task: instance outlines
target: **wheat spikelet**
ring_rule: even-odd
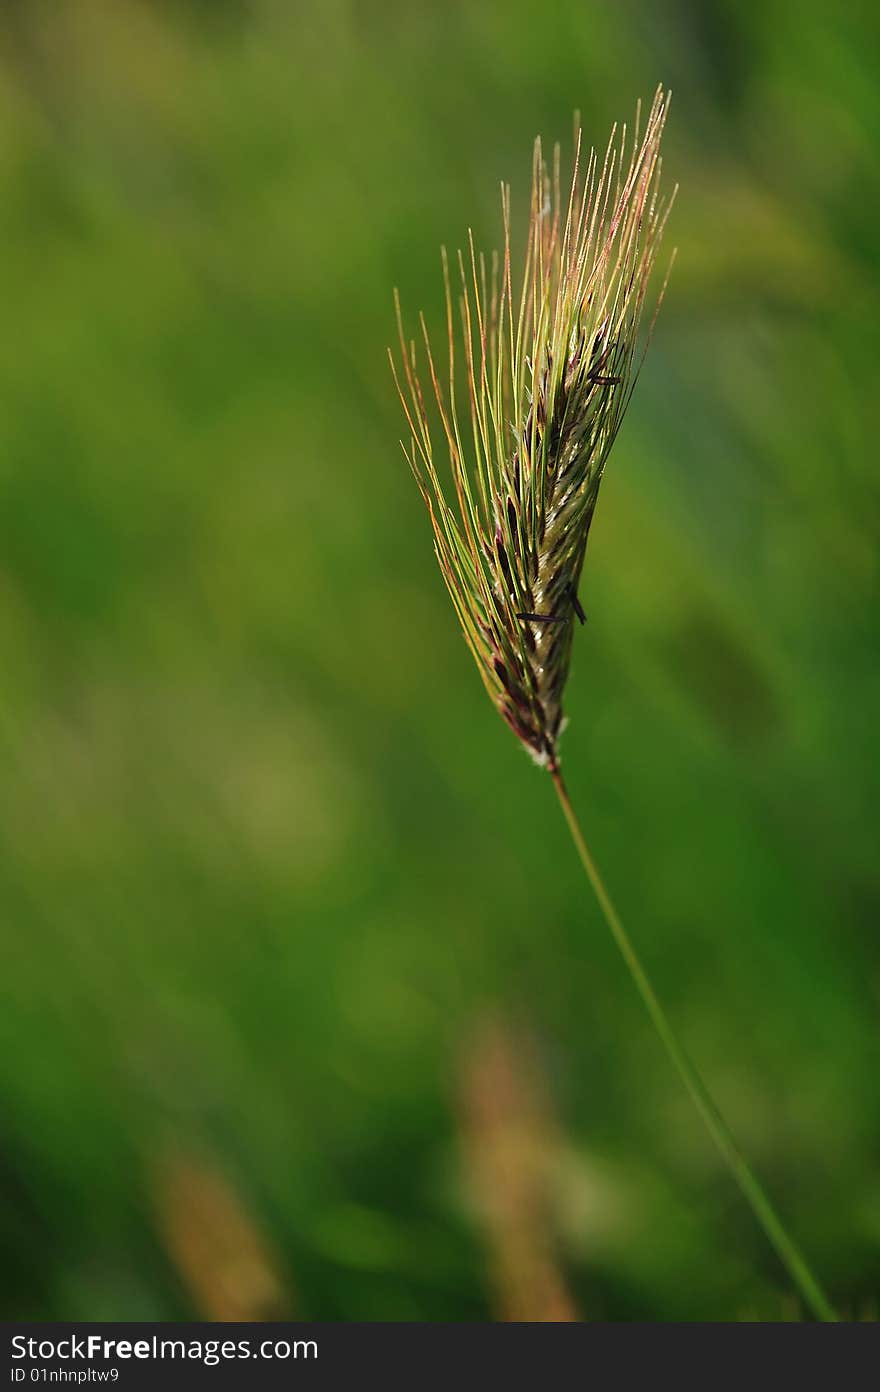
[[[603,471],[637,379],[651,331],[639,350],[641,320],[649,283],[671,202],[660,195],[660,144],[668,108],[668,94],[658,87],[643,133],[612,135],[601,163],[593,151],[582,163],[579,135],[564,218],[557,147],[550,176],[538,141],[534,155],[530,225],[522,284],[512,288],[509,190],[503,185],[504,254],[487,264],[470,237],[467,257],[460,254],[460,330],[456,332],[447,258],[443,255],[449,359],[442,384],[423,317],[421,327],[428,373],[450,460],[454,505],[439,477],[415,343],[406,339],[397,304],[401,364],[391,364],[411,434],[403,446],[430,513],[440,568],[487,690],[500,713],[535,759],[548,769],[585,875],[659,1039],[736,1182],[806,1305],[820,1321],[836,1321],[834,1308],[747,1162],[711,1093],[679,1041],[593,858],[559,766],[558,747],[575,620],[584,618],[577,591]],[[456,397],[456,344],[463,358],[470,428],[462,428]]]
[[[470,237],[467,254],[458,253],[460,288],[457,327],[447,257],[443,254],[449,359],[442,379],[423,319],[420,323],[425,363],[450,460],[453,502],[439,475],[416,343],[406,339],[396,296],[400,355],[390,359],[411,435],[403,446],[430,513],[439,564],[464,632],[490,696],[501,715],[538,762],[555,771],[575,621],[584,619],[577,592],[600,482],[645,354],[638,350],[639,328],[650,277],[671,201],[660,196],[660,146],[669,97],[658,88],[643,133],[613,132],[601,161],[593,150],[584,160],[577,134],[573,174],[563,216],[558,145],[550,172],[535,142],[529,231],[522,283],[513,285],[509,187],[501,186],[505,252],[487,262]],[[463,360],[468,413],[460,413],[456,392],[457,351]]]

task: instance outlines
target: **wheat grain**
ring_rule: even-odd
[[[560,187],[560,153],[557,145],[550,173],[537,140],[534,151],[530,218],[524,271],[515,289],[511,272],[510,189],[502,185],[504,251],[487,262],[469,234],[467,254],[457,254],[460,289],[457,327],[447,258],[443,252],[449,360],[442,379],[422,316],[422,352],[405,336],[398,298],[399,362],[390,359],[411,434],[403,446],[430,513],[440,568],[487,691],[504,719],[537,761],[555,771],[575,621],[584,619],[577,591],[604,467],[632,393],[647,343],[638,344],[648,286],[671,201],[660,195],[660,146],[669,97],[658,87],[643,134],[613,131],[602,160],[592,150],[584,160],[579,131],[564,218]],[[438,471],[428,401],[433,397],[449,456],[454,506]],[[468,407],[464,427],[457,401],[458,354],[462,360]],[[431,392],[423,390],[419,357],[426,363]]]

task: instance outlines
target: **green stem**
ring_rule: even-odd
[[[819,1321],[836,1322],[837,1316],[802,1254],[787,1232],[762,1186],[741,1153],[728,1126],[702,1079],[680,1044],[616,910],[589,850],[560,772],[551,768],[551,775],[574,842],[603,914],[660,1039],[706,1126],[759,1223],[797,1288],[805,1304]]]

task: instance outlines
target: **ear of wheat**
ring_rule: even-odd
[[[400,368],[391,360],[412,437],[403,446],[430,513],[440,567],[485,686],[503,718],[538,762],[555,770],[575,620],[584,618],[577,591],[604,467],[630,399],[641,362],[638,337],[648,286],[670,204],[660,194],[660,144],[669,100],[659,88],[642,133],[613,132],[601,161],[593,150],[583,158],[579,133],[566,206],[561,199],[559,147],[549,171],[538,140],[534,151],[530,221],[523,279],[514,286],[511,262],[510,193],[503,187],[504,252],[488,264],[470,237],[468,255],[458,254],[460,286],[458,330],[447,260],[444,256],[449,361],[442,380],[423,317],[421,327],[427,374],[450,460],[453,503],[437,469],[429,412],[415,343],[406,341],[398,304]],[[457,356],[463,364],[468,413],[461,419],[456,390]]]
[[[807,1306],[820,1321],[837,1318],[828,1299],[743,1156],[705,1084],[679,1042],[591,856],[559,768],[558,743],[563,723],[562,698],[569,670],[575,619],[583,620],[578,587],[603,471],[634,388],[649,335],[639,337],[650,279],[671,202],[661,195],[660,144],[668,109],[668,94],[658,88],[642,134],[638,114],[633,137],[613,132],[602,160],[592,152],[583,159],[579,135],[564,215],[558,146],[549,171],[538,141],[534,153],[530,220],[523,278],[513,285],[510,189],[502,187],[504,252],[487,263],[469,235],[468,255],[458,255],[460,290],[456,317],[447,258],[443,255],[449,359],[441,375],[422,316],[422,354],[406,337],[396,295],[400,364],[390,361],[410,432],[404,448],[430,514],[437,557],[462,628],[492,702],[526,748],[551,774],[573,841],[613,937],[659,1037],[727,1165]],[[431,414],[438,416],[450,466],[451,488],[443,483],[435,456]],[[459,410],[462,376],[468,409]],[[424,388],[420,357],[426,364],[430,388]]]

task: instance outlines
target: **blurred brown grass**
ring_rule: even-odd
[[[154,1164],[153,1187],[157,1224],[161,1239],[199,1317],[213,1321],[247,1322],[292,1319],[293,1307],[287,1283],[282,1279],[278,1257],[239,1192],[217,1166],[204,1156],[171,1148]]]
[[[550,1114],[546,1083],[524,1038],[498,1016],[484,1018],[473,1032],[461,1064],[460,1109],[463,1157],[474,1217],[481,1229],[496,1319],[507,1321],[569,1322],[579,1319],[562,1271],[554,1219],[559,1150],[555,1124]]]

